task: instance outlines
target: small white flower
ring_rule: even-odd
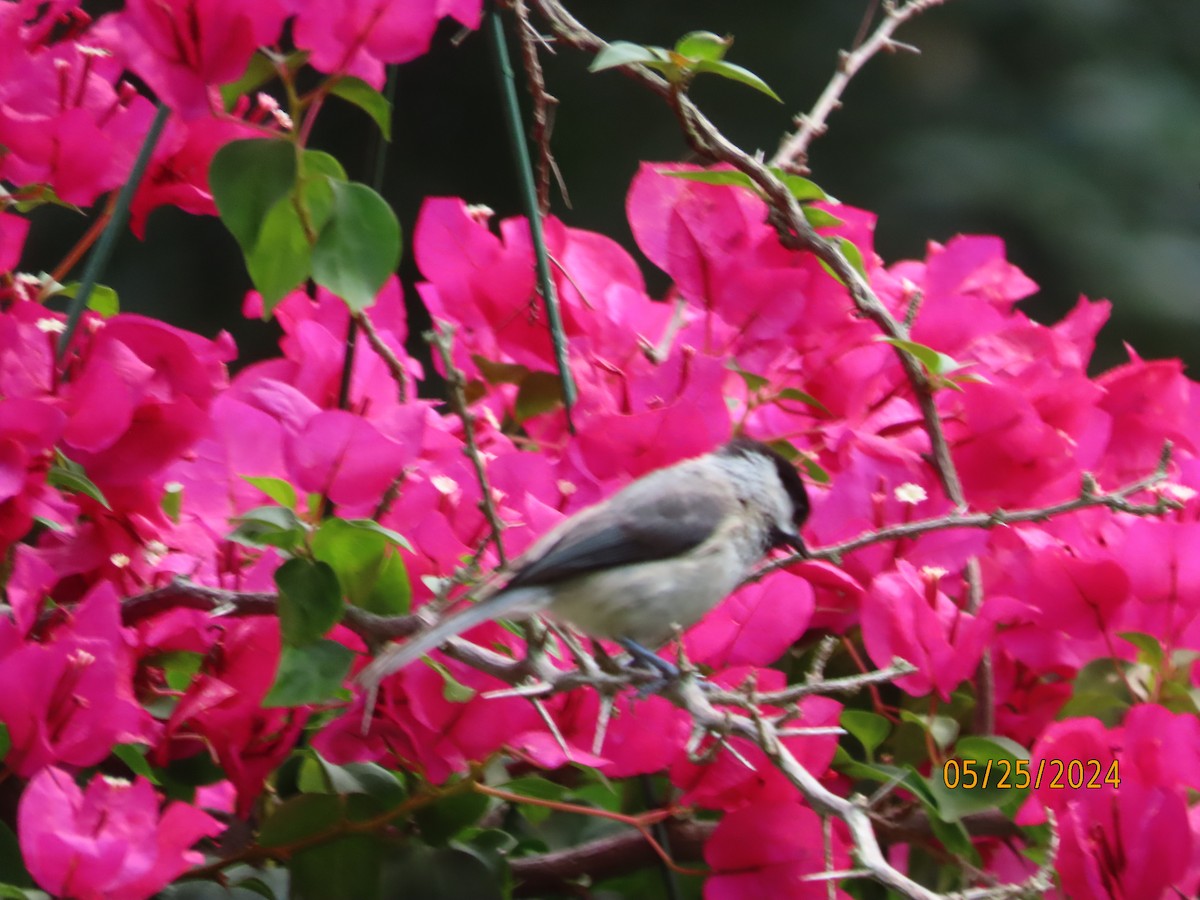
[[[556,485],[560,491],[565,496],[571,496],[577,491],[577,487],[574,483],[563,479],[556,481]]]
[[[58,319],[46,317],[38,319],[35,324],[39,331],[49,334],[57,334],[65,332],[66,328],[66,323]]]
[[[445,496],[449,496],[458,491],[459,487],[458,483],[451,477],[444,475],[436,475],[431,478],[431,483],[433,487]]]
[[[144,545],[143,550],[143,555],[149,565],[156,566],[165,558],[169,551],[167,545],[161,541],[155,540],[151,540]]]
[[[184,490],[184,485],[180,482],[176,481],[172,481],[164,484],[164,491],[169,494],[180,493]]]
[[[117,568],[125,568],[130,564],[131,560],[129,556],[123,553],[114,553],[109,557],[109,561]]]
[[[898,486],[894,491],[894,495],[898,501],[912,505],[919,504],[927,499],[927,494],[924,488],[917,484],[909,482]]]
[[[82,667],[90,665],[95,661],[96,657],[87,651],[80,648],[77,648],[68,654],[68,660],[73,666]]]
[[[1171,482],[1166,482],[1158,486],[1158,491],[1165,497],[1182,503],[1186,503],[1196,497],[1197,491],[1185,485]]]

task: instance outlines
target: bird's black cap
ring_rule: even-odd
[[[804,523],[810,513],[810,504],[805,486],[795,467],[780,453],[765,443],[742,436],[733,439],[723,446],[719,452],[728,455],[739,455],[746,456],[754,454],[767,458],[774,463],[779,478],[792,503],[793,509],[793,522],[797,529]]]

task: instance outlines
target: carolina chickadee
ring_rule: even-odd
[[[466,630],[495,618],[516,619],[543,612],[593,637],[615,640],[640,660],[670,674],[674,667],[644,648],[661,646],[672,637],[675,626],[687,629],[736,588],[754,565],[770,550],[784,545],[805,552],[798,530],[810,511],[806,490],[795,468],[767,445],[748,438],[736,438],[716,451],[644,475],[607,499],[560,522],[513,563],[514,574],[497,593],[441,621],[407,642],[387,649],[362,672],[359,679],[373,691],[384,678]]]

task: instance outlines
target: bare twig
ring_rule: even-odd
[[[191,609],[207,612],[215,616],[237,617],[275,615],[278,608],[276,594],[264,592],[240,592],[200,585],[177,577],[169,584],[123,600],[121,604],[122,624],[128,626],[174,609]],[[425,625],[419,615],[381,616],[354,606],[346,606],[342,623],[369,643],[376,644],[414,634]]]
[[[354,320],[367,338],[369,344],[384,362],[397,385],[398,391],[397,399],[401,403],[405,403],[407,399],[408,374],[402,362],[385,342],[365,312],[354,313]]]
[[[510,859],[510,865],[515,886],[514,893],[519,896],[544,896],[550,893],[560,893],[586,875],[595,881],[643,868],[654,863],[658,858],[653,849],[638,832],[621,831],[574,847],[532,856]],[[673,860],[686,862],[703,860],[703,845],[715,829],[717,823],[713,821],[679,821],[668,819],[662,823],[668,834]]]
[[[435,329],[425,333],[425,338],[435,349],[443,361],[451,408],[462,422],[466,447],[465,452],[473,465],[481,492],[480,507],[489,525],[491,532],[490,539],[495,547],[501,566],[507,566],[507,561],[501,538],[504,525],[497,512],[485,466],[476,441],[474,430],[475,419],[466,402],[465,381],[462,371],[455,366],[451,350],[452,333]]]
[[[550,181],[552,172],[557,170],[549,144],[552,128],[553,112],[559,100],[547,92],[542,68],[538,55],[537,41],[540,36],[529,20],[529,12],[524,0],[511,0],[512,8],[518,21],[517,29],[521,47],[522,59],[531,98],[533,122],[529,136],[538,149],[537,182],[537,194],[539,211],[543,217],[550,213]]]
[[[916,48],[894,41],[892,36],[901,25],[928,9],[941,4],[946,0],[910,0],[898,7],[894,2],[883,2],[884,18],[870,37],[855,46],[852,51],[840,51],[835,73],[810,111],[796,117],[797,130],[784,138],[770,164],[795,173],[807,173],[808,150],[812,142],[827,131],[827,118],[841,105],[841,98],[850,82],[864,65],[879,52],[904,50],[918,52]]]
[[[1158,466],[1153,473],[1111,492],[1096,493],[1092,476],[1084,474],[1083,487],[1077,498],[1049,506],[1010,511],[998,510],[988,513],[966,514],[955,512],[945,516],[901,523],[866,532],[852,539],[837,544],[812,549],[803,557],[797,554],[771,561],[751,573],[743,583],[752,583],[779,569],[789,567],[807,559],[825,559],[838,563],[845,554],[882,541],[891,541],[918,536],[926,533],[954,528],[982,528],[1003,527],[1024,522],[1041,522],[1069,513],[1093,507],[1105,507],[1116,512],[1124,512],[1135,515],[1161,515],[1170,510],[1180,508],[1180,503],[1160,494],[1152,504],[1132,504],[1129,498],[1166,480],[1172,447],[1169,441],[1164,443]]]

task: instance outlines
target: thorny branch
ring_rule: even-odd
[[[864,65],[881,51],[895,52],[904,51],[919,53],[916,47],[895,41],[892,36],[901,25],[928,9],[946,2],[946,0],[911,0],[899,6],[890,0],[883,4],[884,18],[872,35],[851,51],[840,51],[835,73],[810,111],[796,117],[797,130],[783,139],[769,165],[800,174],[807,173],[808,148],[814,140],[827,132],[827,118],[842,105],[841,98],[850,82]]]
[[[523,67],[527,78],[532,104],[532,124],[529,137],[538,149],[537,180],[537,196],[539,211],[544,218],[550,211],[550,184],[552,171],[557,173],[557,167],[549,145],[553,124],[553,115],[558,103],[557,98],[547,92],[543,73],[538,54],[538,42],[545,43],[530,21],[528,9],[524,0],[509,0],[517,20]]]
[[[426,339],[438,353],[444,366],[451,408],[462,422],[467,454],[475,471],[481,492],[480,507],[489,525],[491,532],[491,540],[495,547],[501,566],[508,565],[501,538],[504,527],[496,509],[485,465],[475,438],[474,415],[467,404],[465,391],[466,387],[463,373],[454,364],[451,350],[452,334],[436,329],[425,333]]]
[[[408,381],[409,377],[400,359],[386,344],[366,313],[361,312],[354,314],[354,320],[366,336],[369,344],[384,362],[397,386],[398,396],[398,402],[403,403],[407,401]]]
[[[868,531],[854,538],[837,544],[812,549],[805,557],[794,555],[767,563],[751,574],[745,583],[754,582],[779,569],[788,567],[803,559],[825,559],[839,564],[845,554],[877,543],[895,541],[931,532],[953,528],[984,528],[1003,527],[1026,522],[1041,522],[1069,513],[1093,507],[1105,507],[1113,511],[1143,516],[1159,516],[1172,509],[1181,508],[1178,502],[1160,493],[1151,504],[1132,503],[1129,498],[1166,481],[1172,453],[1172,443],[1164,442],[1158,465],[1152,473],[1111,492],[1098,492],[1094,477],[1088,474],[1083,475],[1080,494],[1076,498],[1044,507],[974,513],[953,512],[949,515],[896,524]]]

